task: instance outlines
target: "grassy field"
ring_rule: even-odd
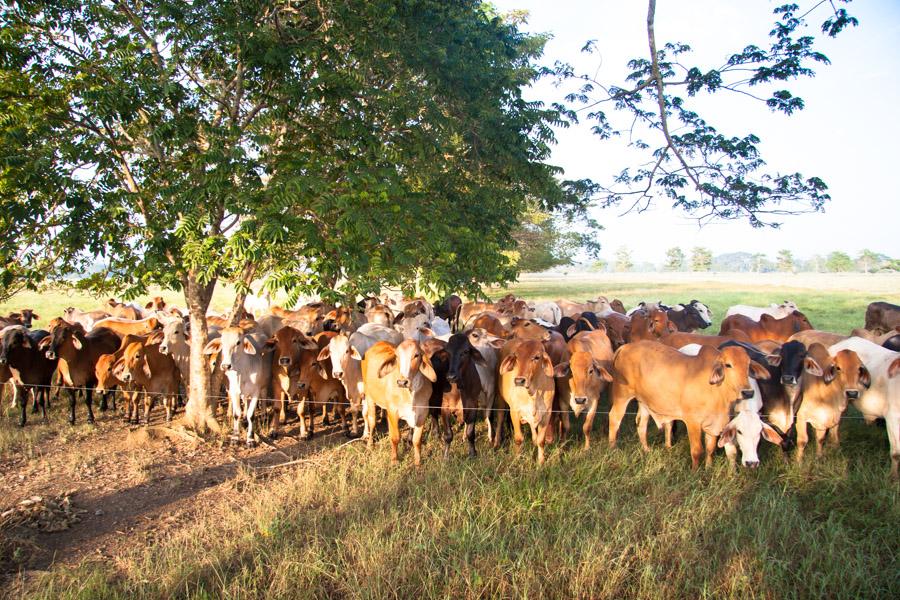
[[[244,467],[193,521],[149,545],[136,538],[112,559],[88,559],[37,575],[21,594],[37,598],[344,598],[493,598],[497,597],[606,598],[897,598],[900,590],[900,486],[888,480],[888,444],[883,427],[866,425],[851,411],[841,426],[842,446],[818,461],[810,452],[802,465],[780,459],[781,450],[764,443],[761,469],[731,471],[720,454],[711,468],[691,473],[687,441],[683,436],[672,450],[665,450],[659,432],[651,433],[652,452],[641,453],[630,418],[625,421],[618,450],[605,448],[606,415],[597,418],[598,444],[584,452],[579,436],[549,450],[547,465],[537,469],[528,438],[522,456],[514,457],[509,448],[490,451],[479,427],[477,460],[468,460],[458,435],[449,461],[440,459],[440,444],[433,438],[426,441],[423,467],[413,468],[407,448],[398,467],[390,467],[387,441],[382,434],[372,454],[361,444],[325,444],[299,465],[269,472]],[[530,298],[580,298],[603,293],[631,304],[639,299],[704,300],[720,319],[729,304],[795,300],[817,327],[842,332],[861,325],[866,304],[873,299],[890,299],[896,280],[842,290],[824,282],[814,288],[746,281],[652,281],[525,278],[510,290]],[[29,429],[19,433],[8,416],[0,429],[16,452],[27,452],[40,442]]]

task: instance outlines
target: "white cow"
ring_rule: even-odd
[[[531,304],[530,306],[533,310],[533,317],[540,320],[547,322],[554,326],[558,325],[562,317],[562,311],[557,303],[553,302],[541,302]]]
[[[829,354],[834,355],[839,351],[847,349],[856,352],[869,372],[871,380],[870,387],[862,392],[858,399],[851,402],[863,415],[867,423],[872,423],[877,418],[885,418],[891,457],[891,477],[897,479],[900,474],[900,421],[900,352],[891,351],[862,338],[851,337],[829,347]]]
[[[204,354],[212,354],[219,353],[219,362],[221,369],[225,372],[228,384],[228,394],[231,405],[233,422],[232,443],[239,439],[242,410],[242,399],[246,404],[246,413],[247,428],[246,445],[251,448],[256,444],[253,435],[253,417],[260,398],[270,398],[269,390],[271,381],[273,352],[266,349],[266,342],[269,336],[262,332],[247,333],[239,327],[228,327],[221,330],[221,338],[208,342],[204,350]]]
[[[797,306],[793,301],[786,300],[781,304],[772,304],[768,307],[758,307],[746,305],[736,305],[729,308],[726,313],[726,317],[737,314],[744,315],[751,318],[756,321],[760,321],[762,314],[768,314],[777,319],[781,319],[790,315],[795,311],[799,310]]]

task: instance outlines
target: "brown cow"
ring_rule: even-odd
[[[324,330],[325,315],[327,307],[322,302],[315,302],[304,305],[296,311],[292,311],[293,314],[289,317],[283,317],[283,323],[293,327],[304,333],[307,337],[311,337]]]
[[[725,318],[721,325],[719,335],[729,335],[732,330],[742,331],[748,335],[751,342],[758,342],[764,340],[772,340],[780,342],[786,342],[795,334],[799,332],[814,329],[804,314],[798,311],[794,311],[787,316],[779,319],[767,314],[763,314],[758,322],[744,315],[734,314]]]
[[[314,436],[314,420],[319,408],[325,414],[330,406],[335,406],[345,433],[350,433],[347,421],[347,404],[343,386],[340,380],[331,377],[327,371],[326,361],[319,362],[317,358],[321,350],[318,346],[310,350],[305,349],[300,352],[299,363],[299,376],[297,386],[301,399],[297,410],[301,425],[301,436],[308,439]],[[328,337],[323,336],[324,348],[328,347]],[[306,427],[306,416],[309,416],[309,428]],[[323,418],[323,425],[327,425],[327,420]]]
[[[870,303],[867,308],[865,318],[865,329],[878,334],[882,334],[893,329],[900,327],[900,306],[886,302],[880,301]]]
[[[512,339],[503,349],[504,357],[499,366],[500,382],[500,396],[509,409],[514,432],[515,452],[520,454],[524,437],[521,430],[521,424],[526,423],[530,426],[533,442],[538,449],[538,463],[543,464],[545,460],[544,448],[550,428],[555,393],[554,366],[542,343],[537,340]],[[494,448],[498,447],[502,439],[505,419],[500,418],[494,441]]]
[[[555,377],[568,378],[568,385],[563,388],[564,394],[568,399],[561,397],[557,403],[563,411],[563,428],[566,433],[569,428],[569,416],[567,406],[576,418],[587,408],[583,431],[585,439],[584,449],[590,448],[590,433],[601,395],[612,378],[610,371],[613,357],[613,349],[605,331],[598,330],[590,332],[582,332],[569,341],[568,348],[571,354],[568,362],[563,362],[555,366]]]
[[[609,430],[609,447],[615,447],[619,428],[627,406],[632,399],[637,399],[643,417],[639,421],[638,433],[642,447],[649,452],[646,436],[647,416],[651,416],[660,427],[675,420],[681,420],[686,424],[690,441],[692,468],[696,469],[703,454],[701,434],[706,433],[706,464],[710,465],[720,434],[725,441],[737,434],[742,449],[746,446],[731,415],[734,406],[739,402],[753,397],[754,392],[749,382],[748,376],[764,379],[769,377],[767,368],[750,360],[746,352],[737,347],[727,347],[720,351],[704,345],[696,356],[686,355],[673,348],[649,340],[623,345],[615,354]],[[754,440],[745,440],[754,452],[763,428],[760,421]],[[759,465],[757,461],[744,463],[750,466]]]
[[[119,349],[113,353],[100,356],[95,366],[95,374],[97,379],[96,392],[106,395],[111,395],[113,410],[116,409],[115,388],[122,392],[125,398],[126,416],[125,421],[130,422],[130,415],[128,411],[132,404],[137,405],[136,397],[141,390],[135,384],[120,380],[114,370],[115,364],[124,354],[126,347],[135,342],[145,342],[147,338],[135,335],[127,335],[122,339]],[[135,413],[135,424],[137,424],[137,414]],[[101,402],[101,411],[103,406]]]
[[[631,319],[623,314],[617,312],[613,312],[598,318],[598,321],[606,327],[607,333],[615,349],[626,343],[630,340],[631,332]]]
[[[269,435],[274,438],[280,433],[280,425],[285,416],[287,404],[300,392],[299,384],[302,352],[305,350],[318,352],[318,346],[315,341],[308,338],[292,327],[282,327],[267,341],[266,345],[274,348],[272,374],[274,414],[272,426]]]
[[[563,316],[572,316],[579,313],[586,312],[593,312],[598,314],[604,314],[610,312],[614,312],[611,307],[610,303],[606,297],[602,296],[598,296],[596,300],[589,300],[582,303],[574,302],[564,299],[560,299],[556,301],[562,312]]]
[[[817,330],[811,329],[799,332],[791,336],[788,341],[799,341],[808,347],[814,343],[819,343],[826,347],[847,339],[848,336]]]
[[[616,298],[610,301],[610,308],[615,312],[624,315],[627,311],[622,301]]]
[[[112,317],[122,318],[132,320],[139,320],[143,318],[143,312],[135,305],[121,303],[112,298],[107,301],[106,309]]]
[[[670,323],[667,314],[664,310],[657,308],[653,308],[648,311],[636,311],[631,315],[630,342],[646,340],[656,340],[670,333],[674,333],[677,329],[674,325]]]
[[[97,321],[94,325],[94,328],[106,328],[112,330],[121,337],[128,335],[147,335],[161,326],[157,318],[151,317],[139,320],[117,317],[109,317]]]
[[[851,350],[841,350],[831,357],[826,347],[818,343],[814,343],[809,346],[801,379],[801,389],[802,399],[796,415],[797,444],[796,457],[797,463],[802,462],[804,450],[809,441],[807,425],[811,425],[815,431],[816,441],[816,455],[821,456],[826,435],[834,447],[839,446],[839,426],[841,417],[850,401],[858,400],[860,396],[871,384],[871,378],[869,372],[856,353]]]
[[[138,340],[128,345],[122,356],[113,367],[116,377],[127,384],[132,383],[144,390],[144,424],[149,425],[151,411],[157,399],[161,400],[166,412],[166,421],[171,423],[179,391],[180,373],[172,357],[159,353],[159,344],[147,344]],[[131,405],[127,411],[132,422],[136,422],[138,408],[135,394]]]
[[[488,311],[480,314],[472,320],[466,328],[471,329],[480,328],[485,330],[491,335],[499,337],[507,337],[510,333],[502,324],[499,313]]]
[[[424,425],[429,412],[429,402],[436,375],[432,366],[415,340],[405,340],[396,347],[386,342],[378,342],[368,349],[362,361],[362,368],[367,402],[371,403],[365,415],[370,433],[367,446],[373,447],[375,420],[375,405],[386,410],[391,444],[391,463],[398,463],[399,419],[403,418],[413,430],[414,463],[418,466],[421,462],[421,442]]]
[[[499,311],[498,307],[493,303],[475,302],[468,302],[463,304],[460,308],[458,319],[458,325],[460,329],[465,329],[469,328],[469,321],[474,317],[486,311]]]
[[[114,353],[120,344],[120,339],[115,333],[107,329],[99,329],[87,333],[81,324],[58,323],[52,330],[50,335],[41,340],[39,347],[44,350],[48,359],[52,360],[58,357],[58,371],[64,384],[68,389],[70,404],[70,423],[75,424],[75,408],[77,391],[83,388],[88,414],[88,423],[94,423],[92,407],[92,391],[97,382],[95,369],[97,361],[101,355]]]
[[[738,341],[750,343],[750,338],[743,332],[739,330],[730,330],[727,335],[721,335],[717,336],[691,333],[677,332],[659,338],[659,342],[668,346],[678,349],[690,344],[697,344],[708,347],[717,348],[727,341]]]
[[[341,306],[325,314],[325,324],[331,327],[331,331],[337,331],[349,333],[355,332],[360,326],[366,322],[366,317],[360,311],[352,309],[349,307]]]

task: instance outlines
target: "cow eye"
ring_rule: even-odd
[[[737,431],[737,435],[743,435],[743,432],[742,431],[738,429]]]
[[[536,355],[535,355],[532,360],[534,361],[538,361],[540,360],[540,356]]]
[[[732,364],[726,364],[725,366],[728,368],[733,368]]]

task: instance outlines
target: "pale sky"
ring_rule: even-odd
[[[895,0],[857,0],[845,6],[861,23],[833,39],[822,36],[818,26],[827,18],[828,2],[807,17],[809,34],[817,37],[817,48],[830,58],[832,65],[816,64],[816,76],[784,85],[806,101],[806,109],[789,117],[773,113],[763,104],[729,92],[718,92],[710,101],[694,104],[699,113],[726,135],[757,134],[762,140],[759,146],[769,172],[800,172],[806,177],[817,175],[827,182],[832,199],[823,213],[775,218],[783,223],[779,230],[752,228],[744,222],[716,223],[700,227],[688,215],[672,210],[665,199],[658,199],[650,212],[620,216],[626,207],[592,211],[606,230],[601,232],[602,256],[609,259],[622,244],[631,248],[635,261],[662,262],[666,248],[707,246],[716,254],[737,251],[761,251],[773,256],[780,248],[790,248],[799,259],[840,249],[855,256],[864,248],[900,258],[900,237],[896,229],[900,212],[900,190],[894,179],[900,170],[900,48],[900,3]],[[552,33],[553,38],[546,46],[543,62],[568,61],[579,71],[598,71],[598,80],[624,86],[627,59],[647,56],[646,23],[647,2],[643,0],[493,0],[501,12],[522,8],[531,12],[526,30]],[[658,0],[656,16],[657,47],[670,40],[688,43],[694,50],[682,62],[708,68],[720,66],[726,57],[749,44],[768,47],[774,9],[788,0]],[[589,132],[590,123],[559,132],[551,163],[564,167],[566,179],[586,177],[607,183],[626,166],[636,167],[621,142],[600,140]],[[530,97],[548,102],[560,100],[567,91],[542,83],[530,91]],[[596,39],[599,52],[589,56],[579,51],[587,39]],[[798,2],[804,12],[816,1]]]

